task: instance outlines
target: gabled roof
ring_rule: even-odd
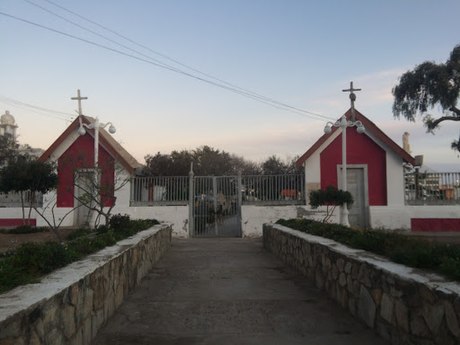
[[[413,165],[415,164],[415,159],[408,153],[391,139],[370,120],[358,111],[355,108],[355,119],[363,124],[367,133],[371,134],[375,138],[382,142],[392,151],[404,161]],[[323,143],[327,141],[330,136],[337,130],[340,128],[337,127],[332,127],[332,133],[324,134],[301,156],[296,162],[296,166],[301,166]],[[351,108],[350,108],[345,114],[346,118],[350,121],[352,113]]]
[[[106,131],[102,128],[99,128],[99,142],[109,153],[117,161],[131,174],[142,165],[130,154]],[[39,161],[47,161],[60,145],[72,134],[79,130],[80,124],[80,119],[83,124],[92,124],[96,119],[83,115],[76,118],[69,126],[51,145],[39,158]],[[94,137],[94,131],[92,130],[87,132]]]

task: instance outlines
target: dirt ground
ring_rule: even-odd
[[[50,231],[45,231],[47,232],[42,232],[26,234],[14,234],[0,233],[0,252],[5,252],[11,250],[24,243],[29,242],[38,242],[57,241],[56,236]],[[62,239],[67,238],[75,229],[66,228],[68,229],[59,229]]]

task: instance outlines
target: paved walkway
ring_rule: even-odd
[[[286,267],[279,260],[263,249],[261,240],[233,239],[191,239],[187,240],[174,240],[172,248],[146,277],[138,288],[130,295],[105,328],[101,330],[93,345],[143,344],[180,345],[215,344],[247,344],[360,345],[381,345],[386,344],[320,293],[305,279]]]

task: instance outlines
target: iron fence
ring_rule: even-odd
[[[303,174],[293,174],[289,175],[256,175],[242,176],[242,183],[241,187],[242,191],[242,204],[268,204],[272,205],[279,204],[305,204],[305,178]]]
[[[405,193],[406,203],[410,205],[435,205],[460,204],[460,172],[437,173],[419,172],[415,171],[405,175]]]
[[[305,204],[305,179],[303,174],[293,174],[291,175],[246,175],[242,176],[240,186],[236,185],[238,178],[235,176],[232,180],[232,186],[235,190],[233,195],[237,195],[238,188],[241,192],[243,204],[285,205],[290,204]],[[174,177],[136,177],[131,180],[131,191],[130,206],[175,205],[186,205],[189,201],[189,195],[190,177],[184,176],[178,176]],[[202,183],[199,177],[194,177],[195,183]],[[220,188],[218,184],[217,191]]]
[[[16,208],[22,206],[21,198],[21,194],[18,192],[11,192],[7,193],[0,193],[0,208]],[[32,200],[32,205],[36,207],[42,207],[43,203],[43,194],[38,192],[34,194],[29,191],[25,191],[23,194],[24,206],[28,207],[31,203],[31,198],[34,198],[36,200]]]
[[[162,177],[154,176],[148,177],[135,177],[131,179],[131,189],[130,206],[174,205],[187,205],[189,200],[189,177],[185,176]]]

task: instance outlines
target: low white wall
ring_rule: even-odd
[[[22,210],[19,206],[14,208],[0,208],[0,219],[15,219],[13,218],[21,219],[23,218],[22,214]],[[71,210],[71,208],[56,208],[54,211],[55,218],[57,224],[63,218],[65,214]],[[30,217],[32,219],[36,219],[36,226],[40,227],[43,226],[48,226],[44,219],[33,210],[32,211]],[[65,218],[61,226],[65,227],[73,225],[74,216],[75,215],[71,214]],[[46,212],[45,216],[52,222],[52,216],[51,212]],[[25,217],[28,218],[28,207],[25,210]]]
[[[262,237],[263,233],[263,224],[276,222],[278,219],[282,218],[287,219],[299,217],[304,212],[306,207],[301,205],[268,206],[242,205],[241,209],[242,227],[242,231],[243,237]]]
[[[111,214],[125,214],[129,215],[131,219],[155,219],[161,222],[172,224],[172,236],[178,238],[189,238],[189,206],[146,206],[144,207],[114,207]]]
[[[389,230],[398,229],[410,229],[410,216],[405,206],[394,207],[388,206],[371,206],[369,209],[369,222],[371,227],[375,229],[382,228]]]
[[[155,219],[163,223],[172,224],[173,237],[184,238],[189,237],[189,228],[188,224],[189,220],[189,211],[188,206],[154,206],[152,207],[115,207],[112,211],[112,215],[117,214],[125,214],[129,215],[131,219]],[[22,219],[22,208],[0,208],[0,219],[8,219],[15,218]],[[59,223],[66,213],[72,210],[72,208],[54,208],[54,216],[56,220],[56,223]],[[74,226],[74,221],[75,213],[73,212],[64,219],[60,227],[65,227]],[[31,219],[36,219],[36,226],[48,226],[48,224],[32,209]],[[50,211],[48,210],[45,215],[51,223],[53,217]],[[28,209],[26,209],[26,219],[28,214]],[[105,220],[101,219],[102,223]]]
[[[398,229],[410,229],[412,218],[460,218],[460,209],[458,205],[449,206],[451,205],[430,206],[426,205],[422,206],[409,206],[404,206],[393,207],[389,206],[370,206],[370,226],[373,228]]]

